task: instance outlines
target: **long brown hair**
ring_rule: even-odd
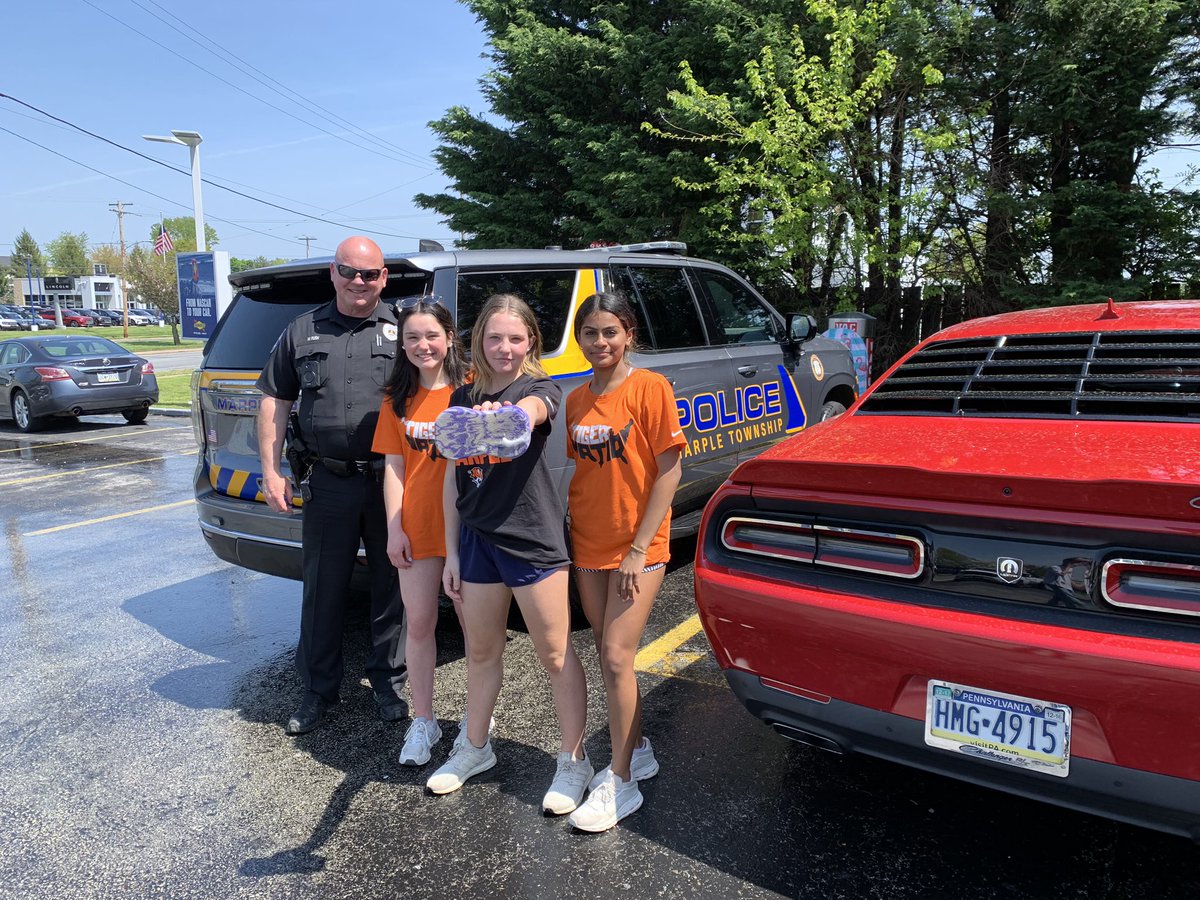
[[[453,320],[448,310],[436,299],[422,299],[400,311],[397,328],[397,354],[393,369],[384,387],[384,392],[398,418],[405,417],[408,402],[416,393],[420,386],[420,377],[418,369],[408,358],[403,348],[403,332],[405,324],[412,315],[421,314],[433,316],[447,337],[447,353],[443,363],[443,371],[452,388],[462,385],[466,379],[466,365],[456,334]]]
[[[531,348],[522,363],[521,374],[543,377],[547,374],[540,363],[543,341],[534,313],[527,303],[515,294],[496,294],[488,298],[480,311],[472,330],[472,399],[478,402],[491,386],[496,374],[486,359],[483,349],[484,337],[489,319],[499,313],[509,314],[519,319],[528,329]]]

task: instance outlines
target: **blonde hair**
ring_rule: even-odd
[[[496,373],[489,364],[483,351],[484,336],[489,320],[497,314],[508,314],[514,316],[526,326],[530,341],[530,348],[522,363],[521,373],[543,378],[546,374],[540,362],[543,344],[541,334],[534,313],[527,303],[515,294],[496,294],[488,298],[475,321],[471,337],[472,359],[471,370],[473,383],[471,390],[472,399],[477,402],[492,386]]]

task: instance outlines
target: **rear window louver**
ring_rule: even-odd
[[[952,415],[978,417],[1022,417],[1200,421],[1200,331],[1151,331],[1042,334],[933,342],[905,362],[868,397],[858,411],[865,414]]]

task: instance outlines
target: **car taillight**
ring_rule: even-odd
[[[143,375],[147,375],[154,374],[154,368],[152,363],[148,361],[143,363],[141,371]]]
[[[1200,566],[1131,559],[1113,559],[1104,564],[1101,571],[1101,593],[1106,601],[1118,607],[1188,615],[1200,615]]]
[[[786,561],[853,570],[858,572],[910,579],[920,577],[924,569],[924,545],[919,539],[892,533],[736,516],[728,519],[723,526],[721,539],[724,546],[734,552],[769,557]]]
[[[43,381],[69,380],[71,377],[67,371],[59,367],[45,366],[35,366],[34,369],[41,377]]]

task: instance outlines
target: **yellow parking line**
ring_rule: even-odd
[[[0,453],[21,451],[36,448],[60,446],[65,446],[88,443],[100,440],[109,440],[166,431],[175,431],[184,430],[184,426],[147,429],[119,434],[108,434],[75,440],[44,443],[36,443],[24,446],[0,449]],[[190,426],[186,429],[190,431]]]
[[[94,519],[62,525],[25,533],[22,536],[38,536],[46,534],[138,515],[172,509],[195,503],[194,498],[183,501],[130,511]]]
[[[94,471],[114,468],[167,459],[167,455],[128,461],[123,462],[62,471],[50,474],[13,479],[6,481],[0,481],[0,486],[20,485],[40,481],[74,475],[88,474]],[[175,454],[175,456],[195,456],[194,450],[185,453]]]
[[[703,652],[681,651],[677,649],[697,634],[702,629],[698,615],[693,615],[686,620],[640,650],[635,657],[634,670],[672,677],[707,654]]]

